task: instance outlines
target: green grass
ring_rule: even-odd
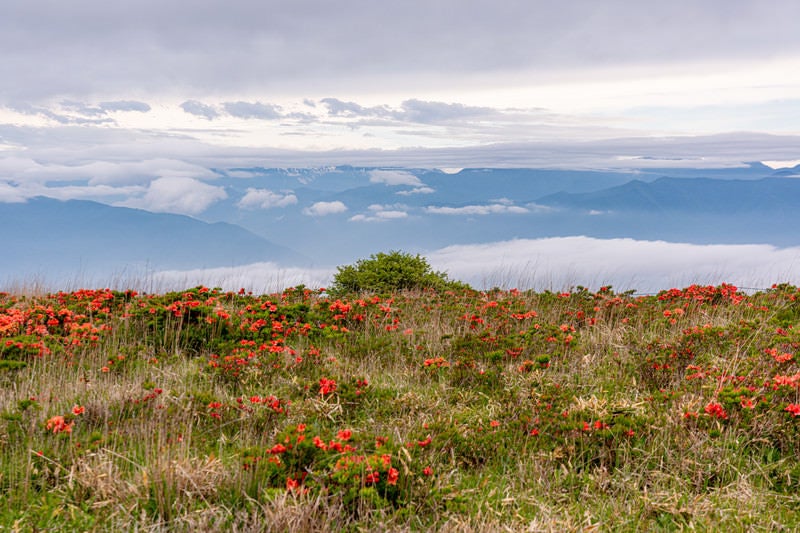
[[[800,290],[788,284],[748,296],[724,285],[673,290],[645,297],[582,289],[566,293],[504,291],[404,292],[388,295],[357,294],[330,300],[324,292],[297,287],[280,294],[255,296],[202,288],[166,294],[88,290],[42,295],[0,294],[0,530],[301,531],[337,530],[560,531],[797,530],[800,526],[800,328]]]

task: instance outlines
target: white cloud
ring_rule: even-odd
[[[114,204],[120,206],[138,208],[154,212],[163,212],[190,215],[197,215],[206,210],[209,206],[218,201],[228,198],[224,188],[206,184],[192,178],[178,177],[160,178],[152,181],[144,195]]]
[[[732,283],[741,288],[767,289],[774,283],[787,282],[800,286],[800,248],[778,248],[767,245],[697,245],[656,241],[638,241],[630,239],[596,239],[584,237],[567,237],[531,240],[515,240],[482,244],[450,246],[424,254],[434,269],[447,272],[451,278],[465,281],[477,288],[498,287],[543,290],[564,290],[580,285],[593,289],[610,284],[618,291],[635,290],[640,293],[653,293],[673,287],[685,287],[693,283],[708,284]],[[233,290],[243,287],[257,292],[275,292],[301,283],[311,287],[328,286],[335,272],[334,268],[285,268],[267,262],[236,267],[158,272],[147,282],[159,290],[178,289],[201,284]]]
[[[567,237],[530,240],[523,239],[472,245],[455,245],[431,252],[427,256],[434,269],[447,271],[453,278],[469,282],[478,288],[495,286],[558,290],[578,285],[595,288],[611,283],[617,290],[635,289],[640,292],[654,292],[672,287],[683,287],[693,283],[714,284],[729,282],[741,287],[766,288],[777,282],[800,283],[800,248],[778,248],[768,245],[702,245],[626,239],[597,239],[585,237]]]
[[[240,207],[250,209],[268,209],[278,207],[285,207],[298,203],[297,197],[291,191],[283,193],[277,193],[267,189],[262,189],[248,188],[245,195],[237,204]]]
[[[370,172],[370,177],[369,179],[371,183],[382,183],[388,186],[393,186],[406,185],[416,187],[421,187],[425,185],[415,176],[409,172],[397,170],[374,170]]]
[[[210,287],[219,287],[224,290],[233,291],[244,288],[258,294],[280,292],[287,288],[301,284],[314,288],[328,286],[336,269],[328,268],[306,268],[286,267],[271,263],[255,263],[240,266],[205,269],[160,271],[152,274],[147,281],[149,291],[162,292],[170,290],[180,290],[192,286],[204,285]]]
[[[25,202],[28,197],[17,188],[5,182],[0,182],[0,203],[20,203]]]
[[[506,214],[520,214],[529,213],[528,209],[519,206],[509,205],[505,202],[485,205],[470,205],[459,207],[435,206],[429,206],[425,208],[426,212],[433,214],[450,215],[477,215]]]
[[[384,222],[392,220],[404,219],[408,217],[407,206],[401,204],[389,205],[373,204],[367,207],[370,213],[366,214],[358,214],[350,218],[349,221],[360,222]]]
[[[339,201],[326,202],[323,201],[314,203],[310,206],[303,209],[303,214],[311,216],[323,216],[342,213],[348,210],[347,206],[343,202]]]
[[[407,196],[417,194],[430,194],[435,192],[435,189],[427,186],[420,187],[416,187],[412,189],[408,190],[403,190],[395,193],[402,196]]]
[[[206,167],[196,164],[174,159],[159,158],[129,161],[103,160],[70,164],[37,160],[11,155],[4,158],[0,157],[0,178],[22,182],[51,182],[84,180],[90,185],[108,184],[123,185],[145,184],[156,178],[183,178],[214,179],[218,177],[213,171]]]

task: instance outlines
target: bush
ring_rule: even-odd
[[[462,282],[450,280],[445,273],[433,271],[425,258],[419,255],[413,255],[397,251],[386,253],[372,254],[369,259],[358,260],[354,265],[340,266],[329,291],[332,295],[370,291],[381,293],[388,293],[411,289],[428,289],[445,290],[466,289],[470,287]]]

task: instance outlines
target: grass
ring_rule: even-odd
[[[579,288],[568,293],[503,291],[405,292],[387,295],[354,294],[340,300],[301,286],[277,294],[256,296],[199,287],[166,295],[82,289],[63,294],[0,294],[0,526],[2,530],[293,531],[345,530],[558,531],[798,530],[800,519],[800,290],[785,284],[749,296],[723,285],[672,290],[645,297]]]

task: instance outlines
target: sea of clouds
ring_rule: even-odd
[[[451,278],[461,280],[481,289],[496,287],[544,290],[564,290],[581,285],[592,289],[611,284],[617,291],[634,290],[638,293],[650,293],[673,287],[683,287],[694,283],[705,284],[731,283],[746,289],[767,289],[774,283],[787,282],[800,285],[800,248],[779,248],[769,245],[701,245],[627,239],[600,239],[579,236],[539,239],[520,239],[482,244],[454,245],[423,254],[435,270],[447,272]],[[161,271],[149,274],[145,281],[152,290],[177,289],[200,284],[234,290],[245,288],[257,293],[269,293],[300,284],[315,288],[327,286],[336,272],[335,267],[296,268],[279,266],[271,263],[259,263],[247,265],[208,269]]]

